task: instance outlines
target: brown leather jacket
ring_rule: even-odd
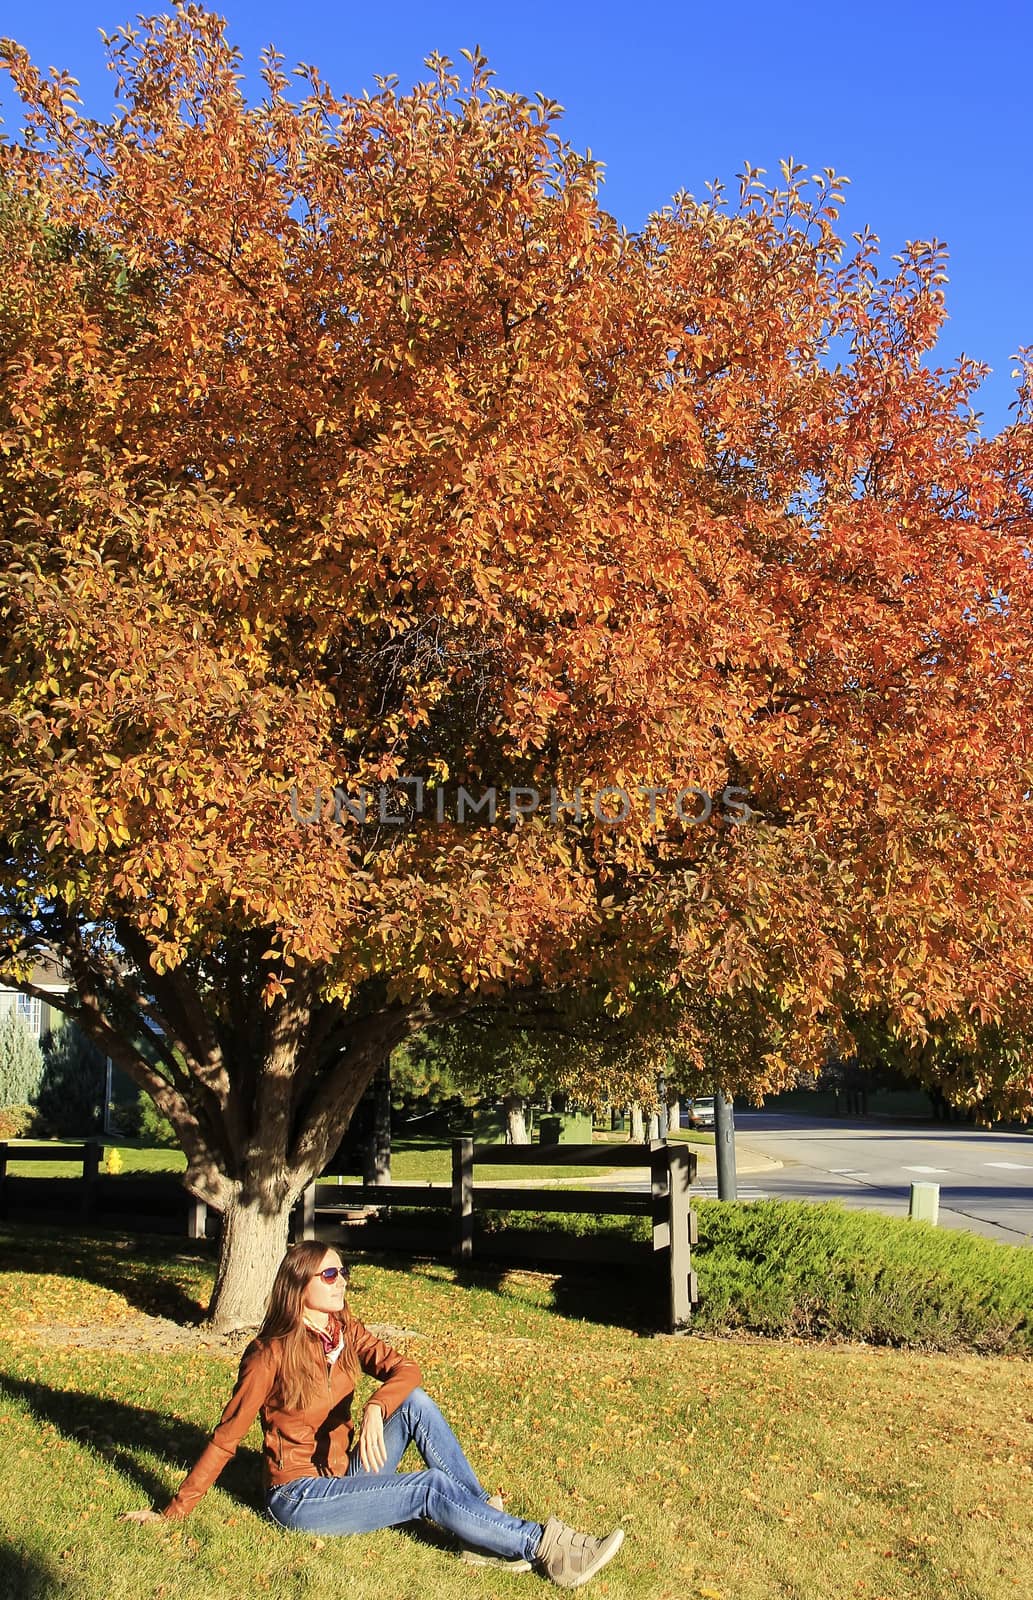
[[[243,1353],[236,1385],[208,1444],[162,1515],[171,1519],[186,1517],[212,1484],[260,1413],[263,1430],[263,1484],[265,1489],[303,1477],[342,1475],[346,1470],[355,1427],[350,1416],[355,1383],[342,1357],[327,1367],[326,1388],[307,1409],[283,1411],[272,1397],[277,1370],[280,1340],[263,1346],[252,1340]],[[364,1372],[382,1381],[372,1399],[389,1417],[421,1382],[420,1368],[373,1335],[346,1307],[343,1320]]]

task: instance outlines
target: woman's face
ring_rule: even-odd
[[[343,1308],[345,1300],[346,1280],[341,1259],[338,1253],[332,1248],[327,1250],[314,1275],[309,1278],[302,1304],[308,1309],[316,1313],[338,1312]],[[335,1267],[339,1272],[332,1282],[328,1282],[319,1274]]]

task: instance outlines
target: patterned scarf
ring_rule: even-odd
[[[343,1330],[333,1313],[329,1313],[327,1325],[325,1330],[318,1327],[305,1316],[302,1316],[306,1326],[317,1335],[321,1343],[325,1358],[329,1365],[333,1365],[342,1353],[344,1345]]]

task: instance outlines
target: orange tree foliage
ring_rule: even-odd
[[[746,170],[736,203],[681,194],[632,236],[599,207],[597,166],[561,140],[555,104],[501,92],[477,52],[464,77],[433,56],[425,84],[350,97],[266,51],[262,103],[248,104],[223,22],[191,4],[107,39],[119,98],[106,122],[84,116],[70,75],[40,73],[15,43],[2,47],[25,127],[0,146],[0,498],[3,520],[0,830],[5,974],[25,985],[34,950],[60,949],[77,982],[76,1016],[173,1119],[188,1155],[188,1183],[226,1214],[217,1301],[223,1321],[254,1314],[256,1294],[231,1274],[263,1228],[282,1241],[287,1207],[335,1145],[368,1076],[407,1033],[474,1007],[589,987],[607,1008],[707,1047],[729,1090],[784,1083],[876,1004],[917,1045],[937,1017],[974,1040],[982,1027],[1016,1028],[1029,1002],[1029,378],[1023,377],[1015,425],[989,440],[974,432],[969,401],[984,369],[966,358],[946,372],[927,363],[944,318],[942,246],[910,243],[882,277],[871,232],[840,238],[841,180],[785,165],[779,187]],[[409,825],[351,821],[343,797],[405,776],[425,783]],[[497,820],[436,821],[437,795],[499,787]],[[1030,1069],[1010,1058],[980,1082],[1006,1106],[1030,1105]],[[705,821],[678,820],[673,796],[688,784],[718,798]],[[543,805],[520,821],[505,809],[510,786],[537,787]],[[548,811],[552,787],[564,801],[583,788],[585,812]],[[618,803],[607,786],[632,796],[622,826],[597,818]],[[728,784],[754,808],[747,824],[720,797]]]

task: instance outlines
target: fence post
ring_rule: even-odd
[[[206,1239],[207,1206],[206,1202],[190,1194],[187,1221],[187,1237],[192,1240]]]
[[[315,1239],[315,1214],[316,1192],[315,1180],[313,1180],[304,1188],[301,1197],[300,1239],[308,1241]]]
[[[672,1332],[688,1324],[697,1295],[695,1276],[691,1266],[691,1245],[694,1241],[694,1216],[689,1205],[689,1189],[694,1174],[695,1160],[684,1145],[672,1145],[667,1150],[669,1179],[668,1196],[670,1245],[669,1256],[669,1325]]]
[[[91,1218],[94,1210],[95,1188],[104,1147],[102,1143],[95,1140],[88,1140],[83,1147],[83,1158],[82,1216],[87,1220]]]
[[[453,1139],[452,1152],[452,1180],[451,1209],[453,1229],[452,1255],[462,1260],[470,1260],[473,1252],[473,1139],[468,1137]]]
[[[938,1222],[940,1185],[930,1182],[915,1182],[910,1185],[909,1218],[927,1221],[935,1226]]]
[[[0,1140],[0,1216],[5,1218],[7,1213],[6,1194],[6,1188],[8,1153],[8,1143]]]

